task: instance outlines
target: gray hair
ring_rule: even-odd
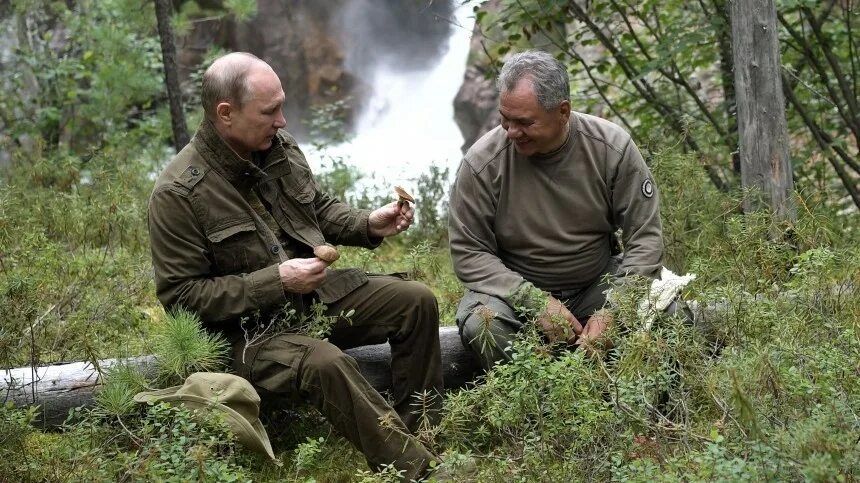
[[[549,110],[558,107],[562,102],[570,99],[570,89],[567,69],[551,55],[535,49],[512,55],[504,64],[497,79],[497,87],[501,93],[514,89],[521,79],[530,79],[539,104],[545,109]]]
[[[201,103],[207,118],[212,119],[216,116],[215,109],[220,102],[229,99],[240,109],[247,100],[249,92],[246,79],[251,67],[254,63],[263,61],[253,54],[242,52],[235,52],[219,57],[208,67],[203,76],[201,94]]]

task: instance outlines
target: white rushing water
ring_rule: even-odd
[[[313,170],[317,172],[329,165],[328,157],[342,157],[347,164],[357,167],[364,176],[358,187],[382,187],[397,184],[413,189],[418,175],[428,172],[431,165],[449,169],[452,177],[461,159],[463,138],[454,120],[453,101],[463,80],[474,21],[473,2],[462,5],[458,2],[454,17],[449,20],[453,23],[446,53],[427,71],[398,72],[395,66],[382,66],[373,74],[373,94],[357,123],[356,134],[350,142],[328,148],[322,153],[316,152],[309,146],[303,146]]]

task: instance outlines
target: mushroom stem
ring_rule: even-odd
[[[395,186],[394,189],[398,197],[398,208],[402,208],[406,204],[415,202],[414,197],[406,191],[400,186]]]

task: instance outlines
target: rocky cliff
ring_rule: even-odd
[[[487,39],[480,24],[476,23],[471,39],[468,63],[462,84],[454,100],[454,112],[455,120],[463,135],[464,143],[460,149],[465,153],[472,144],[484,134],[499,124],[500,118],[498,111],[498,93],[495,86],[496,71],[494,65],[487,53]],[[491,0],[482,6],[482,9],[498,11],[500,0]]]

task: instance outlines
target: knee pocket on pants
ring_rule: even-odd
[[[297,341],[284,337],[275,337],[266,343],[257,353],[250,372],[251,380],[254,384],[274,393],[283,394],[291,394],[297,392],[299,388],[299,372],[303,361],[314,348],[312,344],[301,340]]]

